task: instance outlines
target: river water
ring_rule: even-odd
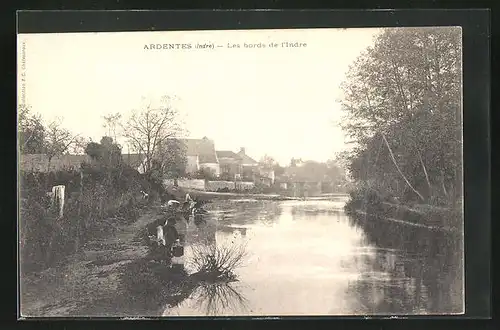
[[[237,269],[238,281],[222,285],[201,285],[179,304],[162,308],[162,316],[256,316],[289,315],[381,315],[456,313],[462,312],[463,300],[460,281],[454,280],[447,286],[433,285],[434,279],[421,270],[433,267],[424,256],[392,248],[385,248],[371,244],[363,230],[354,225],[343,209],[348,196],[340,196],[327,200],[287,201],[267,201],[245,200],[220,201],[213,204],[205,226],[197,227],[191,224],[188,230],[185,254],[186,266],[189,270],[190,247],[199,244],[214,244],[224,246],[244,246],[247,253],[242,266]]]

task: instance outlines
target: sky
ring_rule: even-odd
[[[18,36],[19,74],[24,74],[24,81],[19,80],[19,97],[47,121],[61,117],[64,126],[73,132],[97,141],[106,133],[102,116],[119,112],[126,119],[133,109],[140,109],[145,100],[158,101],[164,94],[175,98],[173,104],[179,112],[191,138],[207,137],[215,141],[216,150],[238,151],[244,146],[248,155],[258,160],[266,153],[285,166],[292,157],[325,162],[347,147],[344,136],[337,124],[342,113],[337,99],[341,96],[339,87],[349,67],[364,49],[372,45],[374,36],[381,30],[362,28],[356,29],[325,29],[226,31],[154,32],[36,34]],[[192,44],[192,49],[146,49],[145,45],[167,43]],[[269,47],[270,42],[282,46],[284,42],[307,44],[301,47]],[[214,43],[214,48],[195,48],[196,44]],[[246,48],[245,44],[265,44],[266,48]],[[125,139],[118,139],[126,153],[127,145]]]

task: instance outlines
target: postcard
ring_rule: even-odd
[[[18,100],[20,313],[22,317],[103,317],[254,316],[390,316],[452,314],[464,314],[464,247],[462,127],[462,31],[460,27],[439,27],[282,29],[18,34]]]

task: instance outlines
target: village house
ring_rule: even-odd
[[[216,152],[219,161],[221,172],[221,177],[225,177],[231,180],[237,180],[250,181],[268,186],[274,185],[275,177],[274,170],[262,167],[258,162],[246,154],[246,150],[242,147],[238,153],[232,151],[222,150]]]
[[[259,176],[260,184],[270,187],[275,184],[275,173],[273,169],[271,169],[259,167]]]
[[[201,138],[203,139],[179,139],[179,141],[183,143],[185,147],[187,160],[186,173],[193,174],[202,169],[206,169],[210,171],[214,176],[218,177],[220,174],[220,167],[218,158],[215,149],[214,142],[206,137]]]
[[[229,180],[238,180],[241,178],[242,168],[241,162],[242,158],[232,151],[220,150],[222,151],[216,151],[217,157],[219,161],[221,177],[223,177]]]
[[[246,180],[255,181],[259,173],[259,163],[252,158],[246,154],[246,151],[244,147],[241,147],[239,152],[237,154],[239,158],[240,156],[241,171],[241,175],[243,180]]]

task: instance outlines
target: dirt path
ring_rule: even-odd
[[[82,311],[94,308],[106,315],[106,308],[98,308],[99,302],[108,301],[119,301],[116,297],[120,295],[120,281],[126,265],[144,258],[147,253],[147,249],[136,236],[147,223],[151,222],[158,214],[158,208],[154,206],[144,210],[138,220],[132,224],[119,227],[114,235],[105,239],[88,242],[83,248],[81,252],[73,256],[61,266],[48,269],[28,277],[22,279],[21,290],[21,316],[26,317],[59,317],[77,315],[86,315]],[[124,313],[128,312],[123,308]]]

